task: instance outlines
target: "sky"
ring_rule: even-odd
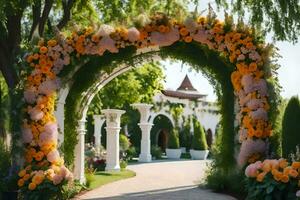
[[[278,42],[274,45],[279,49],[279,53],[282,57],[278,59],[278,63],[281,66],[278,71],[279,82],[282,88],[281,95],[285,98],[289,98],[292,96],[296,95],[300,96],[300,63],[298,59],[300,60],[300,43],[293,44],[288,42]],[[172,63],[168,60],[164,61],[161,62],[165,67],[164,72],[166,77],[164,85],[166,89],[171,89],[176,90],[187,73],[193,85],[199,92],[203,94],[207,94],[207,100],[212,101],[216,100],[216,96],[212,87],[209,83],[207,79],[200,73],[195,72],[194,70],[190,70],[190,67],[187,65],[181,66],[181,62],[172,62]],[[209,1],[205,0],[200,3],[200,8],[206,8]],[[217,12],[218,17],[222,20],[224,15],[220,12]],[[269,38],[267,38],[267,43],[275,43]],[[189,6],[190,10],[193,11],[194,7]]]

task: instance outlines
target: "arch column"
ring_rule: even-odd
[[[107,139],[106,143],[107,145],[107,151],[106,166],[105,170],[108,171],[118,171],[120,170],[119,157],[119,133],[121,129],[120,125],[120,121],[121,115],[125,113],[126,112],[122,110],[112,109],[106,109],[101,112],[105,115],[106,119],[106,123]]]
[[[139,162],[151,162],[152,158],[151,153],[151,145],[150,132],[153,125],[153,124],[148,122],[148,121],[150,114],[150,108],[154,105],[148,104],[138,103],[140,104],[132,104],[133,107],[139,110],[141,118],[140,119],[140,123],[138,124],[142,132],[141,147],[141,152],[139,156]]]
[[[84,171],[85,169],[84,162],[85,164],[84,160],[85,142],[85,132],[86,134],[85,124],[86,120],[82,120],[84,119],[78,121],[78,126],[77,130],[78,136],[77,135],[78,141],[78,142],[75,148],[75,160],[74,175],[75,179],[79,180],[80,183],[85,183],[85,176]]]
[[[96,151],[99,155],[100,151],[101,145],[101,128],[105,121],[104,115],[93,115],[94,123],[94,133],[95,143],[94,148],[95,146]]]

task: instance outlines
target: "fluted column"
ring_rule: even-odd
[[[75,148],[75,160],[74,173],[75,179],[79,180],[80,183],[85,183],[85,178],[84,169],[85,169],[84,165],[84,161],[85,141],[85,135],[86,131],[85,126],[85,120],[81,120],[79,121],[78,122],[78,126],[77,130],[78,136],[77,135],[78,141],[78,142]]]
[[[119,133],[121,129],[120,125],[120,121],[121,115],[125,113],[126,112],[122,110],[112,109],[106,109],[101,112],[105,115],[106,119],[106,123],[107,139],[106,143],[107,149],[106,167],[105,171],[118,171],[120,170],[119,157]]]
[[[94,121],[94,132],[95,144],[95,148],[98,155],[100,153],[101,141],[101,128],[105,121],[104,115],[93,115]]]

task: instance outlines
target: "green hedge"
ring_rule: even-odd
[[[288,155],[296,150],[296,146],[300,144],[300,103],[298,97],[292,97],[289,101],[286,108],[283,118],[282,125],[282,145],[283,155],[284,157],[288,157]]]

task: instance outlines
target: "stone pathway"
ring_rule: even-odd
[[[198,184],[203,181],[203,180],[207,163],[206,161],[181,160],[182,161],[167,161],[129,165],[127,168],[136,172],[136,176],[132,178],[108,184],[94,190],[88,192],[75,199],[100,200],[104,199],[109,200],[236,200],[232,197],[215,193],[202,189],[198,188]]]

